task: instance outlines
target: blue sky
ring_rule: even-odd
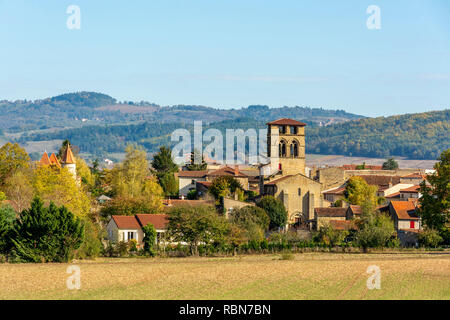
[[[103,92],[121,100],[145,100],[162,105],[191,104],[225,108],[239,108],[254,104],[264,104],[274,107],[295,105],[339,109],[370,116],[387,115],[445,109],[450,107],[450,0],[344,0],[289,1],[241,0],[150,0],[116,1],[92,0],[48,1],[0,0],[0,99],[37,99],[82,90]],[[81,30],[69,30],[66,26],[68,5],[78,5],[81,10]],[[377,4],[381,10],[381,30],[368,30],[366,8]]]

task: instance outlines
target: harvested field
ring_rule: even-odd
[[[280,255],[260,255],[231,258],[169,258],[165,259],[131,258],[124,259],[112,258],[103,258],[92,261],[74,262],[81,270],[81,290],[69,290],[66,285],[68,264],[0,264],[0,299],[277,299],[450,299],[450,254],[444,253],[370,254],[342,254],[312,253],[298,254],[291,260],[280,260]],[[377,265],[381,270],[381,290],[368,290],[366,283],[370,275],[365,272],[370,265]]]

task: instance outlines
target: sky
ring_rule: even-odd
[[[218,108],[239,108],[258,103],[274,107],[289,106],[305,106],[337,109],[368,116],[385,116],[450,108],[450,0],[342,0],[135,0],[131,1],[115,0],[38,0],[0,0],[0,100],[40,99],[64,93],[80,91],[94,91],[108,94],[120,101],[147,101],[162,105],[203,105]],[[372,14],[366,12],[371,4],[380,8],[380,29],[369,29],[366,22]],[[80,29],[69,29],[66,22],[73,15],[66,10],[71,4],[80,8]]]

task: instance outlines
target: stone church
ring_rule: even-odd
[[[314,208],[323,207],[322,185],[305,174],[306,165],[305,158],[305,128],[306,124],[292,119],[283,118],[272,122],[267,123],[268,128],[267,147],[269,163],[260,166],[260,195],[272,195],[282,201],[288,212],[288,224],[311,229],[314,227]]]

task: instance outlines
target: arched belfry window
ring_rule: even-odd
[[[290,156],[296,158],[299,156],[299,149],[298,142],[294,140],[290,146]]]
[[[281,141],[279,145],[279,157],[286,157],[286,143],[285,141]]]

